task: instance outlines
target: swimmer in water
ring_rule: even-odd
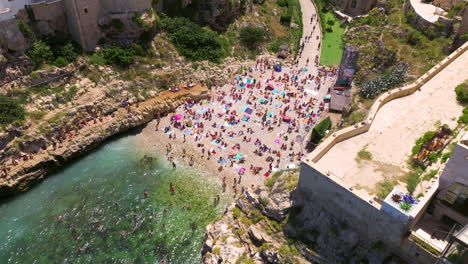
[[[146,190],[144,193],[145,198],[146,196],[147,198],[149,194]]]

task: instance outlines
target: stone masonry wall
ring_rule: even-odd
[[[406,237],[409,235],[409,223],[401,222],[391,216],[371,205],[350,191],[338,184],[328,177],[307,164],[303,163],[301,167],[299,182],[297,189],[301,195],[307,197],[306,201],[313,204],[293,205],[296,206],[309,206],[320,207],[328,212],[338,219],[344,222],[364,238],[370,241],[382,241],[395,253],[411,263],[420,264],[435,263],[436,257],[423,249]]]

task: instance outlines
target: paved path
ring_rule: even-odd
[[[441,17],[435,12],[437,11],[437,7],[431,4],[424,3],[422,0],[410,0],[411,4],[414,8],[417,14],[416,15],[420,16],[426,20],[432,23],[433,23],[437,22],[439,17]]]
[[[303,18],[302,16],[303,26],[303,34],[302,38],[301,43],[306,43],[300,59],[299,60],[299,67],[305,67],[308,66],[306,62],[308,58],[310,60],[309,65],[315,65],[314,61],[316,56],[318,56],[318,61],[320,61],[320,49],[318,49],[318,46],[321,41],[321,34],[320,25],[317,13],[314,5],[311,0],[300,0],[300,2]],[[317,71],[317,67],[312,67],[314,68],[312,72],[315,75]],[[305,41],[307,36],[312,36],[309,42]],[[311,23],[312,16],[314,16],[313,22]]]
[[[324,171],[330,171],[350,184],[358,184],[372,188],[375,183],[386,177],[393,177],[406,168],[408,158],[416,139],[422,136],[426,131],[435,129],[437,124],[448,124],[451,128],[455,127],[457,118],[461,115],[463,107],[457,103],[454,87],[464,81],[468,75],[468,52],[466,52],[449,65],[413,94],[387,103],[379,110],[369,131],[365,133],[336,144],[332,149],[317,162],[317,166]],[[354,160],[358,151],[366,147],[373,157],[373,163],[359,164]]]
[[[265,173],[269,170],[269,166],[273,166],[273,172],[279,169],[286,169],[293,164],[298,165],[305,151],[303,147],[308,134],[306,129],[309,118],[317,121],[321,118],[316,114],[323,97],[335,79],[328,77],[322,77],[319,86],[314,77],[319,73],[318,68],[313,59],[321,53],[318,47],[321,32],[316,18],[311,24],[311,19],[315,12],[315,8],[310,0],[301,0],[304,24],[303,49],[297,65],[291,66],[284,65],[281,73],[274,72],[270,69],[265,69],[265,65],[252,63],[250,72],[243,76],[236,75],[230,83],[212,90],[212,99],[196,105],[189,110],[181,106],[177,109],[176,114],[183,115],[184,122],[203,122],[203,128],[186,127],[182,129],[174,128],[171,124],[171,115],[161,119],[158,132],[155,121],[142,131],[147,134],[146,140],[142,140],[142,147],[165,152],[163,146],[171,143],[175,161],[185,164],[192,157],[195,167],[205,172],[209,171],[222,177],[227,177],[228,188],[232,186],[234,179],[240,178],[238,172],[241,167],[246,169],[240,185],[246,187],[263,183]],[[239,81],[234,80],[235,77],[245,80],[256,80],[260,85],[259,89],[254,85],[244,88],[238,88]],[[287,123],[282,121],[282,113],[285,109],[287,115],[297,124],[294,128]],[[275,83],[276,91],[269,92],[265,89],[268,78],[270,83]],[[260,174],[254,175],[249,169],[251,165],[261,167]],[[234,158],[238,153],[247,159],[243,164]],[[217,162],[221,158],[225,160],[221,174],[216,171],[221,164]],[[227,124],[226,119],[232,117],[241,122],[234,124]],[[298,82],[279,80],[285,77],[291,78],[297,76]],[[171,127],[170,138],[168,133],[163,132],[164,127]],[[208,158],[207,152],[211,149],[217,152]],[[263,99],[268,99],[268,104],[262,104],[258,102]],[[247,114],[246,107],[253,109],[253,113]],[[270,67],[276,63],[270,57],[269,62]],[[267,147],[268,151],[260,150],[260,146]],[[250,137],[250,141],[246,142],[242,137]],[[261,140],[261,144],[253,144],[257,139]],[[307,42],[306,37],[312,33],[312,37]],[[221,147],[221,142],[226,142],[226,147]],[[267,161],[266,157],[271,157],[274,161]],[[212,113],[210,117],[205,116],[207,112]],[[281,149],[282,144],[286,145],[286,149]],[[233,148],[237,143],[239,150]],[[273,75],[276,81],[270,81]],[[188,155],[179,155],[185,151]],[[281,152],[281,157],[274,153]],[[258,151],[262,152],[260,156],[256,154]],[[211,138],[210,134],[218,133]],[[248,121],[243,117],[251,117]],[[290,97],[291,92],[296,95]],[[263,125],[266,121],[270,125]],[[239,100],[238,95],[243,95]],[[186,134],[185,141],[182,137]],[[310,104],[311,100],[315,103]]]

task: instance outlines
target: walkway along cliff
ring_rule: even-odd
[[[75,158],[88,152],[112,136],[120,134],[134,128],[145,124],[161,113],[169,112],[186,102],[191,100],[198,101],[209,97],[208,88],[200,86],[196,86],[190,90],[184,89],[176,93],[170,92],[165,92],[154,98],[130,107],[130,111],[122,107],[118,108],[113,112],[108,114],[103,122],[82,129],[79,134],[63,142],[63,146],[52,150],[48,150],[23,163],[19,166],[14,167],[9,173],[9,179],[0,178],[0,197],[4,197],[28,190],[33,184],[43,179],[49,173]]]

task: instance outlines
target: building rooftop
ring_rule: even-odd
[[[333,91],[331,94],[330,105],[329,110],[330,108],[330,111],[342,112],[344,108],[348,105],[351,99],[351,92],[348,90],[344,91]]]
[[[361,196],[363,191],[372,196],[379,192],[379,185],[383,183],[393,183],[398,182],[397,187],[402,190],[406,190],[406,186],[402,180],[408,170],[407,163],[416,140],[429,130],[435,130],[438,124],[447,124],[452,128],[456,126],[456,121],[463,108],[455,99],[454,87],[463,81],[468,75],[468,68],[463,66],[468,64],[468,52],[467,51],[428,82],[418,91],[411,95],[391,101],[383,106],[378,112],[368,132],[361,134],[338,143],[325,153],[323,157],[314,163],[309,161],[309,165],[337,180],[348,188],[353,187],[353,192]],[[363,158],[358,158],[358,153],[363,154]],[[371,159],[365,159],[369,153]]]

